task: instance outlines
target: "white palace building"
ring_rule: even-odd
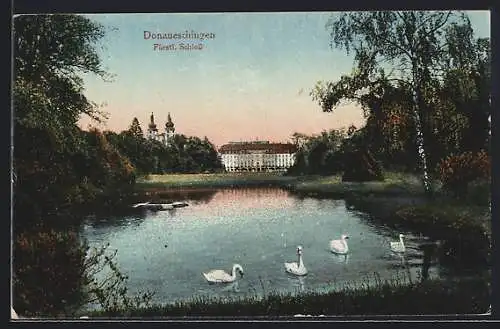
[[[256,141],[252,142],[233,142],[223,145],[219,148],[219,154],[223,165],[228,172],[263,171],[285,171],[295,163],[295,154],[297,151],[297,146],[290,143],[271,143],[268,141]]]

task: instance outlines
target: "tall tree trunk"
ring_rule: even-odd
[[[420,109],[420,84],[418,68],[418,64],[414,63],[413,68],[413,89],[412,93],[413,111],[413,118],[415,122],[416,136],[416,144],[422,172],[422,179],[424,187],[425,192],[428,196],[432,193],[432,189],[428,172],[427,163],[427,157],[424,145],[424,139],[421,118],[419,111]]]

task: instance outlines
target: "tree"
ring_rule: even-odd
[[[305,144],[306,144],[309,138],[309,136],[307,136],[304,134],[297,132],[295,132],[292,136],[291,138],[293,142],[296,146],[300,148],[301,147]]]
[[[14,109],[14,165],[16,179],[14,183],[14,270],[14,308],[31,313],[57,314],[72,303],[77,302],[84,282],[86,253],[77,234],[69,233],[68,222],[78,218],[73,210],[81,203],[89,204],[97,194],[106,196],[102,203],[120,198],[122,188],[128,189],[135,181],[134,168],[107,140],[103,134],[97,131],[84,132],[76,125],[81,115],[87,115],[98,121],[106,119],[97,106],[85,97],[81,73],[91,73],[105,79],[109,76],[103,69],[95,45],[105,33],[104,27],[82,16],[72,15],[23,15],[14,18],[13,38],[14,72],[13,101]]]
[[[320,139],[315,139],[312,144],[309,150],[307,161],[310,169],[312,173],[316,173],[318,174],[323,173],[325,164],[325,155],[328,150],[328,147],[324,141]]]
[[[337,130],[323,131],[318,135],[309,136],[298,133],[294,133],[291,138],[295,138],[298,149],[296,156],[296,163],[288,170],[288,174],[318,174],[325,175],[336,174],[344,169],[341,161],[342,147],[344,140],[347,136],[347,130],[342,128]]]
[[[15,186],[15,212],[18,217],[16,224],[21,224],[21,219],[33,219],[61,212],[74,201],[74,193],[85,181],[84,176],[75,171],[86,151],[77,123],[81,115],[87,115],[97,120],[103,120],[104,116],[96,104],[87,99],[83,93],[82,73],[91,73],[105,79],[110,76],[102,69],[101,62],[95,48],[95,44],[105,33],[104,27],[82,16],[70,15],[23,15],[15,18],[13,39],[14,71],[13,101],[14,107],[14,140],[16,146],[14,150]]]
[[[346,50],[347,54],[354,50],[355,69],[351,75],[343,75],[338,82],[324,84],[318,83],[312,93],[313,99],[318,100],[324,112],[329,112],[344,99],[358,101],[374,113],[378,112],[386,90],[394,85],[407,90],[411,93],[411,114],[415,132],[415,138],[424,188],[427,193],[432,193],[429,174],[423,127],[426,117],[425,109],[435,82],[440,79],[442,64],[447,57],[458,58],[461,52],[449,50],[464,48],[468,41],[462,38],[453,44],[446,36],[453,30],[470,28],[470,22],[465,14],[446,12],[409,11],[401,12],[378,11],[373,12],[343,13],[333,18],[327,26],[331,31],[331,46]],[[389,66],[391,71],[386,72]],[[446,28],[452,26],[451,30]]]
[[[144,138],[144,135],[142,129],[138,120],[136,117],[134,117],[131,125],[130,126],[128,130],[131,135],[138,139],[140,139]]]
[[[488,137],[488,129],[489,127],[488,118],[491,113],[490,97],[491,85],[491,67],[490,40],[485,38],[473,39],[472,30],[457,29],[450,31],[448,38],[450,43],[457,44],[452,50],[456,51],[459,56],[458,60],[445,62],[446,72],[443,83],[442,94],[442,99],[447,101],[463,119],[466,123],[463,127],[463,151],[471,151],[475,152],[486,148]],[[464,50],[464,44],[468,46]],[[462,39],[468,40],[463,43]]]
[[[102,65],[94,46],[97,41],[104,36],[104,27],[82,16],[72,15],[26,15],[16,17],[14,21],[14,30],[15,120],[16,125],[47,128],[60,128],[64,130],[68,125],[75,124],[81,115],[88,115],[97,120],[103,120],[102,113],[98,111],[97,106],[86,98],[83,93],[83,82],[80,73],[92,73],[105,79],[110,76],[102,69]]]
[[[340,154],[343,165],[343,170],[342,181],[360,182],[378,180],[383,180],[382,168],[379,163],[375,158],[370,150],[369,135],[369,130],[365,129],[361,129],[357,131],[351,131],[349,138],[344,139]]]

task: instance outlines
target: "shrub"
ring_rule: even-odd
[[[438,166],[438,173],[444,188],[453,193],[456,197],[461,198],[466,197],[468,184],[478,179],[489,179],[491,174],[491,163],[489,155],[484,150],[476,153],[470,152],[465,152],[461,154],[449,156],[441,161]]]
[[[384,179],[381,166],[375,159],[369,150],[360,150],[356,150],[346,153],[344,157],[345,161],[344,167],[345,165],[344,173],[342,177],[342,181],[360,182],[369,181],[379,181]]]
[[[82,273],[86,250],[79,243],[77,235],[71,232],[59,232],[51,229],[34,232],[25,232],[18,235],[14,242],[14,279],[13,285],[14,307],[19,314],[29,314],[36,315],[64,313],[70,305],[79,304],[81,297]]]
[[[60,231],[44,228],[38,228],[34,231],[17,234],[14,245],[14,270],[13,283],[14,309],[20,314],[25,315],[42,316],[75,315],[83,305],[93,304],[108,312],[118,309],[125,309],[148,305],[153,295],[150,291],[140,292],[134,296],[129,296],[126,286],[127,276],[121,273],[114,259],[116,252],[110,254],[107,249],[108,245],[90,250],[85,242],[81,242],[77,234],[71,231]]]
[[[108,251],[109,243],[99,248],[92,248],[87,255],[86,261],[84,265],[85,271],[84,277],[86,281],[84,299],[85,304],[95,305],[106,312],[111,314],[115,313],[119,310],[127,310],[145,307],[149,306],[154,293],[148,290],[144,291],[142,290],[133,296],[129,296],[126,284],[128,277],[120,271],[114,258],[118,252],[115,250],[110,254]]]

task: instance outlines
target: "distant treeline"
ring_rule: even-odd
[[[180,134],[174,135],[171,142],[167,145],[155,140],[145,138],[138,119],[134,118],[128,130],[123,131],[119,134],[108,131],[104,132],[107,139],[125,156],[129,159],[134,166],[138,174],[188,173],[218,172],[222,170],[222,164],[218,156],[216,148],[207,138],[201,139],[197,137],[190,137]]]

